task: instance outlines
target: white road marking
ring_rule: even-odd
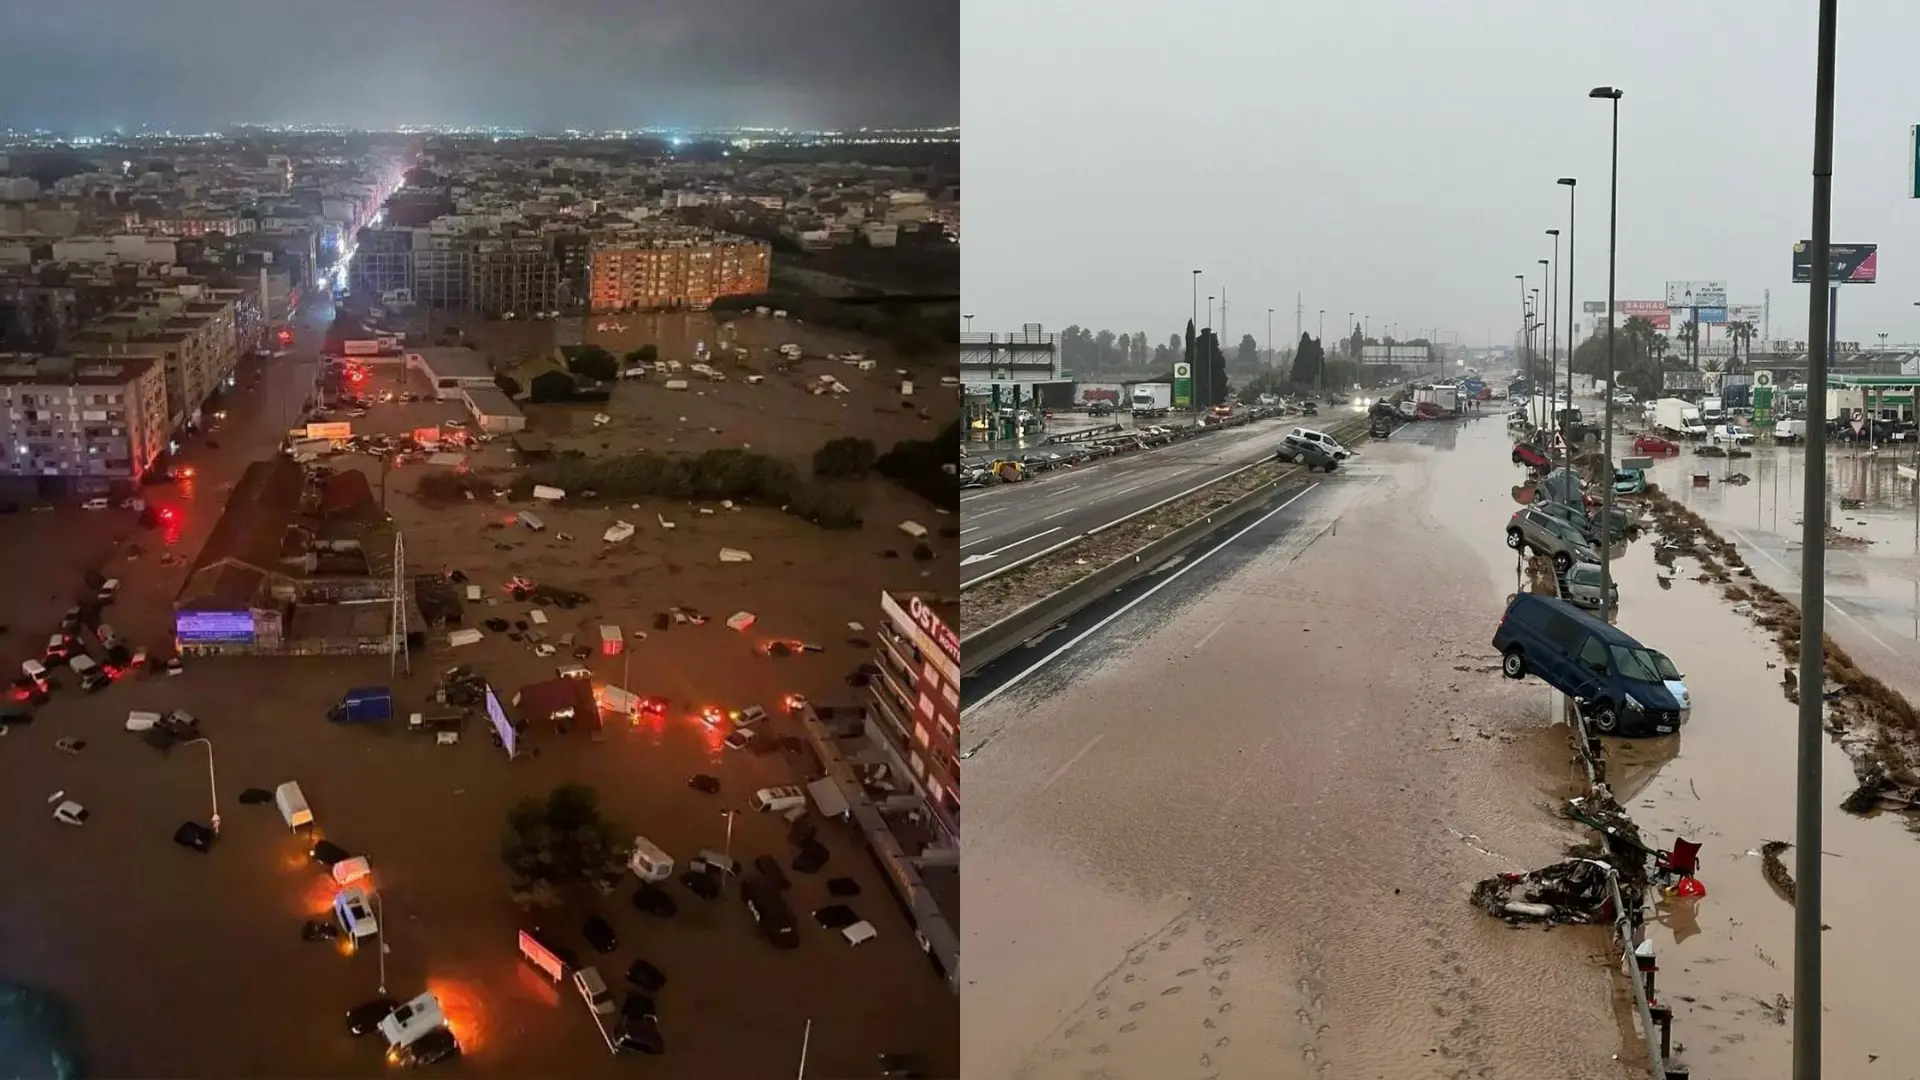
[[[1897,657],[1898,651],[1867,628],[1860,620],[1843,610],[1830,599],[1825,599],[1826,606],[1836,614],[1846,619],[1868,638]],[[1798,571],[1789,568],[1777,558],[1750,540],[1738,530],[1729,528],[1729,532],[1748,548],[1760,554],[1790,576],[1799,577]]]
[[[1005,545],[990,552],[967,557],[971,561],[982,561],[993,558],[1007,551],[1059,531],[1061,527],[1056,526],[1011,543]],[[961,546],[963,550],[969,546],[975,546],[980,543],[990,542],[992,538],[985,539]]]
[[[1001,507],[995,509],[975,512],[971,511],[964,511],[963,516],[968,520],[977,520],[985,517],[1004,512],[1008,507]]]
[[[1216,635],[1228,625],[1229,620],[1224,620],[1196,641],[1191,647],[1191,651],[1197,652],[1201,649]]]
[[[1225,541],[1183,565],[1151,588],[1023,670],[1013,676],[962,712],[963,717],[983,707],[1019,684],[1055,659],[1101,630],[1219,552],[1281,512],[1318,487],[1320,482],[1309,485],[1275,508],[1233,534]]]
[[[1095,735],[1035,789],[1030,797],[1039,795],[1043,793],[1066,774],[1069,770],[1090,752],[1105,736],[1103,732]]]
[[[961,529],[958,535],[963,536],[970,532],[977,531],[979,527],[977,526]]]
[[[1084,508],[1079,506],[1074,506],[1043,516],[1040,520],[1044,521],[1068,514],[1076,512]]]

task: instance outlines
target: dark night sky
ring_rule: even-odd
[[[379,128],[402,124],[498,125],[536,129],[756,125],[806,127],[941,125],[959,122],[958,0],[216,0],[0,0],[0,125],[90,132],[147,125],[187,130],[240,122],[339,124]]]

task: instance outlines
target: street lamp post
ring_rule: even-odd
[[[1575,221],[1574,202],[1576,178],[1562,177],[1555,182],[1569,188],[1569,216],[1567,230],[1567,282],[1564,297],[1567,301],[1568,337],[1567,385],[1570,403],[1572,398],[1573,376],[1573,356],[1577,345],[1574,320],[1575,304],[1574,243]],[[1604,393],[1610,398],[1615,390],[1610,376]],[[1568,451],[1570,469],[1571,447]],[[1611,478],[1607,481],[1611,487]]]
[[[735,818],[737,814],[736,810],[729,809],[721,811],[727,822],[726,829],[725,844],[723,853],[726,861],[724,872],[730,875],[733,873],[733,861],[731,857],[731,840],[733,833]]]
[[[1603,454],[1608,472],[1602,486],[1603,502],[1600,593],[1603,603],[1612,594],[1611,561],[1612,545],[1605,531],[1609,526],[1613,506],[1614,486],[1612,482],[1613,456],[1613,395],[1611,391],[1616,381],[1616,337],[1615,296],[1617,261],[1618,154],[1618,103],[1624,92],[1616,88],[1603,86],[1590,90],[1590,98],[1610,100],[1611,106],[1610,188],[1607,317],[1608,321],[1606,379],[1609,389],[1603,401]]]
[[[1530,338],[1526,338],[1521,345],[1521,360],[1527,377],[1529,399],[1526,405],[1529,414],[1536,412],[1538,407],[1534,404],[1537,398],[1536,389],[1533,385],[1533,372],[1530,351]],[[1522,319],[1523,335],[1531,334],[1527,329],[1530,322],[1524,274],[1515,274],[1515,280],[1519,283],[1522,308]]]
[[[1559,243],[1560,229],[1546,229],[1547,234],[1553,238],[1552,281],[1549,291],[1549,326],[1546,332],[1548,340],[1549,376],[1557,382],[1558,346],[1557,336],[1559,292]],[[1571,441],[1565,413],[1561,413],[1559,424],[1565,450],[1564,456],[1567,469],[1571,470]],[[1570,367],[1569,363],[1568,396],[1568,408],[1571,409],[1572,397]]]
[[[1272,348],[1272,320],[1276,309],[1270,308],[1267,311],[1267,337],[1266,341],[1269,367],[1273,366],[1277,355]]]
[[[212,744],[209,739],[202,737],[187,741],[185,745],[204,744],[207,749],[211,814],[210,825],[216,835],[220,832],[221,818],[218,809],[217,785]]]
[[[1822,875],[1822,832],[1823,696],[1815,691],[1824,681],[1824,641],[1826,489],[1825,424],[1807,423],[1802,532],[1800,677],[1795,850],[1798,891],[1795,906],[1792,1080],[1817,1080],[1821,1073]],[[1829,268],[1835,84],[1836,0],[1821,0],[1819,8],[1810,257],[1812,266]],[[1824,401],[1831,332],[1829,298],[1817,285],[1809,290],[1807,403]]]
[[[965,330],[970,334],[971,325],[971,321],[974,315],[970,314],[963,314],[963,318],[965,325]]]
[[[383,996],[387,993],[386,966],[387,947],[384,941],[384,933],[387,926],[387,918],[384,913],[384,901],[382,893],[376,891],[373,895],[376,907],[376,920],[379,979],[378,993]]]
[[[1355,312],[1350,311],[1346,327],[1343,332],[1343,335],[1350,335],[1352,329],[1355,324]],[[1356,355],[1348,357],[1357,365],[1359,357]],[[1920,307],[1920,302],[1915,304]]]

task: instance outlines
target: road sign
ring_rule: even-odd
[[[1771,388],[1774,384],[1773,373],[1769,370],[1761,370],[1754,372],[1751,386],[1758,388]]]
[[[1877,244],[1847,244],[1831,243],[1829,253],[1829,284],[1837,285],[1842,283],[1865,284],[1875,283],[1877,276]],[[1796,244],[1793,250],[1792,279],[1794,283],[1811,283],[1813,279],[1811,241],[1803,241]]]
[[[1727,305],[1727,287],[1725,281],[1668,281],[1667,286],[1666,306],[1671,309],[1724,309]]]
[[[1857,408],[1852,411],[1850,418],[1850,425],[1856,436],[1862,433],[1865,425],[1864,411]]]

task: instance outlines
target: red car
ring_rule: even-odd
[[[1654,455],[1675,454],[1679,453],[1680,447],[1672,441],[1661,437],[1650,435],[1642,435],[1635,438],[1632,449],[1638,454]]]
[[[1522,442],[1515,445],[1512,454],[1513,462],[1535,470],[1543,470],[1551,467],[1551,461],[1544,450],[1531,443]]]

